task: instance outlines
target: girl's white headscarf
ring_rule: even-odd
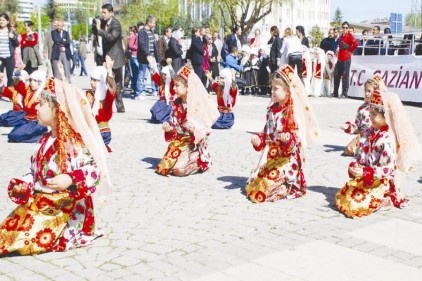
[[[223,98],[224,104],[226,107],[229,106],[231,107],[232,103],[232,98],[230,94],[230,87],[232,83],[233,78],[232,71],[228,68],[224,68],[220,73],[220,77],[224,78],[225,84],[224,83],[223,94]]]
[[[170,99],[171,95],[170,91],[171,85],[170,87],[171,81],[170,65],[169,67],[168,65],[163,67],[162,66],[161,72],[166,75],[165,83],[164,88],[164,95],[166,100],[166,104],[169,105],[170,103]]]
[[[94,101],[92,107],[92,112],[95,117],[98,113],[100,102],[100,101],[105,99],[107,90],[107,86],[106,81],[108,73],[106,68],[102,66],[98,66],[92,71],[91,76],[91,78],[98,80],[99,80],[99,83],[97,84],[94,96]]]
[[[45,71],[41,70],[36,70],[30,74],[30,78],[39,82],[39,86],[35,94],[36,97],[38,97],[41,93],[43,91],[47,78],[47,74]]]

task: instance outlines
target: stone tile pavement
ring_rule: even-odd
[[[265,118],[265,109],[270,99],[240,95],[236,109],[236,123],[231,130],[213,131],[209,144],[215,166],[205,173],[184,178],[164,177],[154,174],[154,167],[167,149],[161,126],[149,123],[149,110],[156,98],[151,96],[141,102],[125,98],[126,113],[115,113],[111,124],[113,137],[112,142],[113,153],[109,154],[109,166],[114,184],[114,193],[109,197],[108,204],[97,211],[98,223],[105,231],[105,236],[96,240],[92,246],[61,253],[49,253],[36,256],[20,256],[0,258],[0,280],[196,280],[209,281],[242,280],[422,280],[422,184],[421,162],[416,166],[413,173],[401,183],[402,192],[410,198],[410,205],[404,209],[392,209],[378,212],[369,217],[355,220],[346,218],[336,210],[333,196],[347,179],[347,166],[350,159],[341,155],[343,148],[351,138],[338,128],[342,122],[354,119],[355,112],[361,101],[352,99],[342,100],[314,97],[311,102],[320,123],[322,135],[308,150],[309,166],[307,170],[308,194],[301,199],[256,205],[248,201],[244,194],[244,186],[250,171],[256,164],[259,156],[250,145],[251,133],[262,129]],[[8,128],[0,128],[0,208],[1,220],[15,207],[7,197],[6,190],[9,179],[24,174],[29,167],[29,157],[34,144],[7,144]],[[406,106],[418,136],[422,142],[421,107]],[[84,88],[89,87],[88,77],[73,77],[73,83]],[[11,109],[11,103],[0,101],[0,113]]]

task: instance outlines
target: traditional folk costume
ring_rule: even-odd
[[[309,95],[312,93],[311,86],[311,79],[313,74],[312,71],[312,59],[310,49],[305,46],[303,46],[302,59],[302,77],[305,89],[307,95]]]
[[[15,143],[34,143],[38,141],[47,130],[47,127],[40,125],[38,122],[37,112],[36,107],[38,103],[38,99],[39,95],[43,89],[46,81],[46,73],[40,70],[32,72],[29,78],[38,81],[39,87],[37,91],[32,91],[30,86],[26,86],[22,92],[18,92],[22,95],[22,104],[24,115],[24,119],[17,125],[15,125],[11,132],[8,135],[8,141]]]
[[[325,67],[325,52],[321,48],[315,47],[313,50],[314,54],[314,58],[312,62],[312,66],[313,70],[312,72],[311,89],[311,95],[316,97],[320,97],[323,91],[323,74]]]
[[[356,150],[359,142],[360,134],[371,127],[371,123],[369,114],[369,110],[370,104],[366,102],[359,106],[354,123],[347,121],[346,124],[348,126],[345,132],[351,134],[357,135],[352,140],[346,147],[344,151],[345,155],[351,156],[355,155]]]
[[[397,176],[401,173],[408,173],[412,168],[412,164],[419,158],[420,146],[409,119],[398,96],[384,89],[385,90],[375,90],[371,99],[370,106],[384,113],[385,119],[387,124],[383,127],[379,129],[372,127],[364,131],[360,138],[356,154],[355,160],[350,163],[349,167],[363,167],[363,175],[355,177],[349,172],[350,179],[345,185],[336,195],[336,204],[340,211],[349,217],[353,218],[369,215],[383,207],[392,206],[399,208],[403,208],[408,200],[401,195],[397,181]]]
[[[14,84],[16,86],[4,87],[0,95],[9,99],[12,103],[12,110],[9,111],[0,115],[0,126],[5,127],[13,127],[19,125],[25,121],[24,114],[22,106],[22,95],[19,93],[23,93],[26,91],[26,87],[29,85],[25,80],[29,78],[29,74],[25,71],[23,69],[20,73],[19,80]]]
[[[216,93],[217,97],[218,111],[220,112],[220,116],[211,128],[216,129],[228,129],[232,127],[235,119],[233,111],[238,93],[237,83],[233,79],[232,71],[226,67],[220,72],[220,78],[224,79],[225,84],[222,85],[217,82],[213,81],[212,84],[212,91]]]
[[[209,96],[199,77],[189,68],[185,66],[180,69],[178,75],[187,80],[188,87],[187,104],[183,103],[181,98],[177,98],[173,103],[170,125],[174,130],[165,133],[165,140],[170,143],[164,156],[158,165],[156,170],[158,174],[167,175],[171,173],[176,176],[186,176],[200,172],[206,171],[211,165],[211,158],[208,149],[208,138],[210,134],[212,124],[217,120],[219,113],[215,105],[210,101]],[[185,125],[185,121],[189,121],[194,127],[193,133],[189,132]]]
[[[86,96],[90,103],[92,108],[92,112],[98,124],[98,127],[105,145],[109,153],[113,150],[109,147],[112,137],[111,130],[109,125],[109,121],[111,120],[113,112],[113,103],[115,99],[116,93],[116,84],[114,78],[109,76],[106,68],[102,66],[98,66],[91,72],[91,78],[99,81],[96,88],[95,93],[91,90],[86,91]]]
[[[333,86],[334,80],[333,81],[334,75],[334,71],[336,62],[336,58],[333,51],[327,51],[326,56],[326,60],[324,72],[323,92],[323,96],[329,97],[333,91],[334,85]]]
[[[164,66],[161,70],[161,75],[155,72],[151,77],[154,82],[158,87],[159,96],[159,100],[152,106],[150,110],[151,114],[151,123],[158,123],[169,122],[172,112],[172,103],[174,99],[174,83],[171,78],[174,76],[174,72],[171,66]]]
[[[298,198],[306,194],[306,182],[303,171],[303,166],[305,162],[305,150],[308,141],[318,136],[318,127],[307,96],[302,82],[291,66],[286,65],[276,71],[275,75],[281,76],[290,89],[290,95],[285,104],[271,103],[267,111],[266,124],[263,131],[257,134],[261,141],[259,146],[253,148],[257,151],[262,151],[258,165],[249,178],[246,187],[246,194],[253,203],[270,202],[282,199],[289,199]],[[290,138],[288,142],[282,142],[280,138],[281,133],[290,133]]]
[[[71,248],[86,246],[101,234],[96,231],[92,194],[98,189],[104,191],[110,191],[110,183],[105,158],[105,148],[100,136],[96,122],[92,115],[89,103],[83,93],[75,88],[68,86],[62,90],[61,81],[56,80],[56,86],[57,94],[46,91],[41,94],[43,99],[50,101],[56,108],[57,134],[54,138],[49,132],[43,136],[35,147],[31,160],[30,172],[21,178],[15,178],[10,181],[8,188],[8,194],[12,201],[18,205],[0,225],[0,255],[16,252],[22,255],[30,255],[53,251],[65,251]],[[47,187],[47,180],[61,174],[67,174],[72,178],[73,184],[64,191],[57,191]],[[25,185],[23,189],[18,188],[21,184]]]

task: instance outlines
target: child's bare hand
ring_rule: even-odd
[[[59,175],[58,175],[53,178],[47,179],[47,186],[52,189],[59,191],[62,191],[67,189],[73,183],[72,179],[69,175],[65,174],[61,174]]]
[[[189,132],[193,132],[194,130],[194,126],[190,121],[186,121],[184,125],[184,126]]]
[[[172,131],[172,127],[168,124],[170,123],[164,122],[163,123],[162,127],[165,132],[169,132]]]
[[[281,133],[280,136],[280,140],[285,143],[289,141],[291,136],[290,137],[290,133]]]
[[[340,126],[340,129],[344,130],[344,131],[348,129],[349,126],[346,124],[344,124]]]
[[[255,135],[253,135],[251,139],[251,144],[256,147],[260,145],[261,143],[261,138],[260,140],[259,136]]]

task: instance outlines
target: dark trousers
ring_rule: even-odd
[[[193,67],[194,71],[198,76],[202,81],[203,74],[202,65],[203,64],[194,64]]]
[[[116,96],[115,100],[116,104],[117,112],[125,112],[125,109],[122,97],[122,90],[123,74],[122,67],[118,68],[113,68],[113,72],[116,84]]]
[[[6,68],[7,82],[7,86],[13,86],[13,74],[15,66],[15,61],[13,55],[12,57],[4,58],[0,58],[1,63],[0,68],[0,72],[3,73],[4,69],[5,68]]]
[[[347,96],[349,85],[349,75],[351,63],[351,59],[344,61],[337,61],[334,74],[334,90],[333,95],[334,97],[338,97],[338,91],[340,83],[340,78],[342,81],[342,95]]]
[[[297,73],[301,80],[302,80],[302,55],[300,54],[292,54],[288,56],[288,63],[293,69],[297,68]]]

